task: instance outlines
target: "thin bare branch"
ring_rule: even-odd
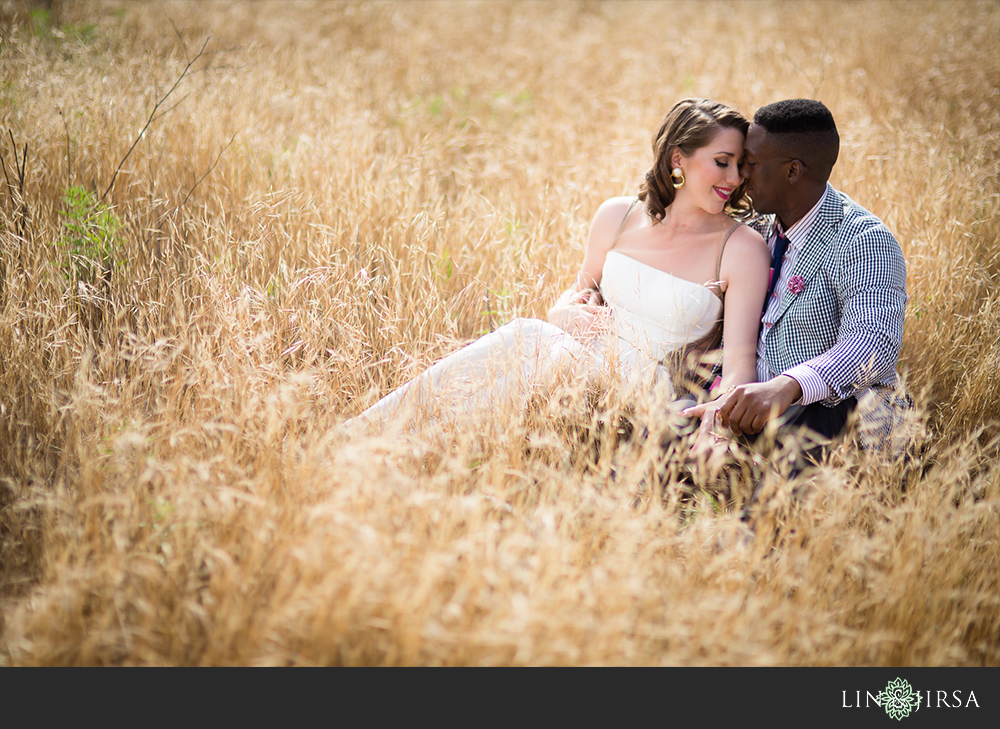
[[[185,100],[190,96],[190,92],[180,98],[174,105],[158,114],[152,121],[157,121],[162,118],[175,109]]]
[[[118,175],[122,167],[143,136],[155,117],[157,112],[162,105],[176,89],[181,82],[189,73],[192,66],[203,54],[207,45],[211,38],[209,37],[205,41],[197,54],[191,59],[190,59],[182,72],[171,88],[159,99],[153,108],[147,121],[139,133],[129,149],[119,164],[107,188],[97,202],[102,202],[111,190]]]
[[[20,165],[18,159],[17,146],[12,133],[12,130],[8,129],[9,136],[14,152],[15,157],[14,162],[14,167],[16,172],[20,173]]]
[[[14,138],[12,130],[8,129],[8,133],[14,153],[14,171],[16,175],[17,187],[16,194],[8,174],[5,159],[0,151],[0,161],[14,213],[15,219],[15,228],[18,235],[23,236],[27,228],[28,211],[24,193],[25,188],[26,168],[28,153],[28,144],[25,143],[19,160],[17,144]]]
[[[71,167],[71,159],[70,136],[68,128],[68,124],[66,117],[63,113],[61,108],[59,108],[58,112],[63,121],[65,134],[66,144],[67,176],[67,187],[70,186],[72,180]]]
[[[23,181],[24,175],[22,166],[18,160],[18,150],[11,130],[7,129],[11,140],[14,156],[14,170],[17,175],[15,179],[19,182],[19,190],[23,190]],[[9,178],[5,161],[1,150],[0,152],[0,166],[2,166],[3,173],[7,184],[8,192],[11,198],[12,204],[16,204],[14,197],[14,190]]]
[[[224,152],[231,146],[235,139],[235,132],[229,141],[219,152],[215,159],[206,171],[195,183],[188,192],[183,200],[174,208],[170,212],[172,213],[184,206],[190,198],[194,191],[207,176],[212,172],[219,162]]]
[[[6,164],[1,151],[0,152],[0,165],[2,165],[4,176],[7,183],[8,192],[12,197],[11,184],[7,172]]]
[[[190,61],[189,55],[186,43],[177,27],[171,17],[168,16],[168,21],[173,29],[178,38],[180,42],[185,55],[185,60]]]

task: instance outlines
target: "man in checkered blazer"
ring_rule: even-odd
[[[772,249],[773,282],[765,301],[757,355],[758,382],[733,388],[714,401],[685,411],[692,416],[717,419],[739,437],[759,433],[770,419],[779,417],[782,433],[786,426],[806,426],[824,439],[840,434],[852,410],[860,407],[861,436],[866,446],[884,446],[910,401],[898,386],[897,361],[902,340],[906,290],[906,267],[899,243],[881,220],[827,183],[839,151],[839,137],[831,112],[819,101],[797,99],[773,103],[758,110],[748,133],[742,170],[755,211],[762,216],[754,224]]]

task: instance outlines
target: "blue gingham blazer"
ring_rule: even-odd
[[[826,198],[790,273],[802,277],[806,287],[799,295],[784,294],[777,318],[765,342],[764,359],[770,371],[777,374],[805,362],[823,377],[832,394],[822,404],[832,406],[853,395],[859,400],[862,424],[876,440],[886,435],[911,400],[898,388],[897,363],[903,336],[904,309],[907,301],[905,260],[898,242],[880,219],[828,184]],[[767,239],[773,223],[773,216],[762,216],[753,225]],[[874,399],[879,402],[873,407],[869,403]]]

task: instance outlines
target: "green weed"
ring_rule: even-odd
[[[65,235],[55,242],[65,253],[64,267],[73,280],[93,285],[102,279],[107,280],[114,267],[125,263],[120,257],[121,246],[119,235],[122,225],[120,218],[107,206],[97,201],[92,193],[80,186],[71,186],[64,191],[63,203],[67,209],[61,213],[63,218],[62,225]]]

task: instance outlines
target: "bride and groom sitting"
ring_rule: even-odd
[[[653,140],[653,163],[634,198],[613,198],[600,205],[590,228],[584,259],[574,284],[549,311],[548,321],[520,318],[450,355],[346,424],[349,428],[378,424],[431,407],[440,419],[494,405],[498,398],[526,392],[543,376],[562,371],[590,382],[611,374],[635,392],[657,392],[662,400],[673,401],[681,394],[671,387],[674,365],[692,351],[722,347],[722,374],[683,415],[700,419],[702,437],[752,437],[778,418],[781,432],[804,427],[826,440],[839,436],[860,401],[860,432],[866,445],[877,448],[887,442],[909,399],[899,393],[896,367],[902,339],[907,277],[901,248],[884,223],[827,182],[839,153],[839,136],[831,112],[819,101],[798,99],[777,102],[758,109],[752,123],[736,110],[704,99],[684,99],[669,112]]]

